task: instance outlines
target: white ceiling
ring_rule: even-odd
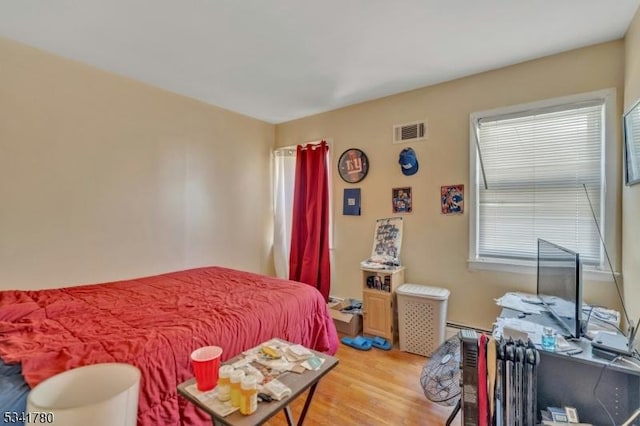
[[[563,51],[623,37],[640,0],[320,0],[1,0],[0,5],[0,35],[140,81],[273,123],[277,123],[449,80]]]

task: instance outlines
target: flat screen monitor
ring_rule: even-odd
[[[537,278],[537,294],[542,303],[565,331],[567,337],[579,338],[582,334],[581,330],[582,308],[582,269],[579,254],[565,248],[542,239],[538,239]]]

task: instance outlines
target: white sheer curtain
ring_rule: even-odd
[[[276,274],[279,277],[288,279],[289,275],[289,264],[294,188],[296,160],[296,150],[294,146],[293,148],[282,148],[274,151],[274,239],[273,248],[274,246],[274,259]]]

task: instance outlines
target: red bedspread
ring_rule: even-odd
[[[142,373],[138,420],[139,425],[211,424],[205,415],[177,395],[175,386],[191,377],[189,354],[195,348],[209,344],[223,347],[223,361],[274,336],[332,354],[338,349],[336,331],[321,294],[308,285],[219,267],[209,267],[120,282],[38,291],[0,291],[0,357],[7,363],[21,362],[24,378],[32,388],[48,377],[68,369],[100,362],[126,362],[137,366]]]

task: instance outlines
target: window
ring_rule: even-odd
[[[295,186],[297,145],[274,149],[272,159],[273,187],[273,208],[274,220],[273,253],[276,276],[288,279],[289,269],[289,257],[290,251],[294,192]],[[328,138],[329,149],[326,156],[329,188],[329,250],[333,251],[333,232],[332,187],[332,140]],[[304,145],[308,143],[319,143],[319,141],[301,143]]]
[[[276,274],[279,277],[288,279],[289,273],[289,259],[291,235],[294,190],[295,180],[296,156],[296,146],[276,149],[273,153],[273,191],[274,197],[273,201],[274,215],[273,255]]]
[[[616,141],[615,122],[615,90],[607,90],[587,94],[472,114],[471,119],[471,203],[470,262],[478,264],[534,265],[537,254],[537,238],[543,238],[578,252],[586,268],[604,269],[605,259],[594,215],[607,242],[610,255],[615,245],[609,235],[615,233],[615,210],[617,182],[615,168]],[[606,182],[615,182],[607,187]]]

